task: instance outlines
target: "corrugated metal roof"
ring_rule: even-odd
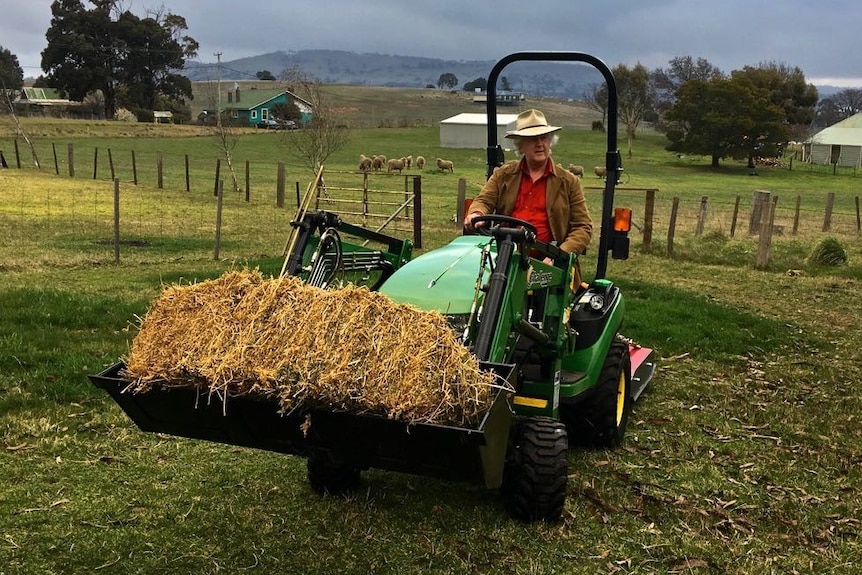
[[[483,113],[461,113],[441,121],[440,124],[457,124],[478,125],[487,126],[487,114]],[[505,126],[513,122],[517,119],[517,114],[497,114],[496,120],[498,126]]]
[[[862,113],[858,113],[843,120],[813,135],[808,142],[816,144],[837,145],[862,145]]]

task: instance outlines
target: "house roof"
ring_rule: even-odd
[[[483,113],[461,113],[441,121],[440,124],[478,125],[483,126],[487,126],[487,114]],[[498,126],[505,126],[517,120],[517,114],[497,114],[496,121]]]
[[[65,98],[61,97],[59,90],[50,88],[23,87],[17,103],[25,103],[47,105],[69,105],[71,101]]]
[[[240,101],[226,102],[222,101],[222,109],[229,110],[250,110],[266,104],[286,93],[291,99],[302,103],[310,108],[311,104],[287,90],[281,89],[249,89],[247,90],[240,90]]]
[[[857,113],[815,134],[809,139],[809,143],[815,144],[836,145],[854,145],[858,146],[862,145],[862,113]]]

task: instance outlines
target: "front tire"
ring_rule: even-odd
[[[562,407],[561,412],[572,441],[581,444],[602,448],[617,448],[623,441],[632,407],[631,386],[631,363],[628,344],[618,338],[613,341],[604,362],[596,387],[589,397],[576,405]]]
[[[560,421],[545,417],[531,417],[523,420],[515,431],[515,438],[504,475],[503,490],[507,505],[514,516],[525,521],[541,521],[552,522],[560,519],[565,503],[568,471],[567,466],[568,444],[566,428]]]

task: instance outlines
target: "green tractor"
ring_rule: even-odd
[[[605,276],[609,256],[627,258],[630,211],[613,209],[614,188],[621,169],[616,143],[616,86],[610,70],[599,60],[583,53],[525,52],[510,55],[496,64],[488,79],[488,174],[503,161],[503,153],[496,141],[496,82],[503,67],[517,60],[564,60],[590,63],[603,74],[609,89],[607,169],[596,272],[588,287],[572,283],[578,256],[537,240],[534,228],[527,222],[496,214],[485,215],[482,235],[461,235],[448,244],[413,259],[411,243],[345,223],[335,213],[299,211],[282,274],[297,275],[309,283],[327,288],[340,272],[383,293],[393,300],[442,313],[485,368],[505,382],[477,428],[393,421],[384,417],[302,406],[280,415],[277,404],[252,397],[233,397],[227,407],[195,402],[195,390],[164,387],[140,394],[123,393],[129,382],[122,379],[122,362],[91,378],[95,385],[106,390],[142,430],[258,448],[306,457],[310,485],[317,492],[340,492],[358,487],[362,470],[376,468],[459,481],[477,482],[500,491],[512,514],[527,521],[560,519],[566,500],[569,444],[614,448],[623,441],[632,405],[655,373],[654,351],[629,343],[620,333],[626,308],[620,288]],[[310,415],[316,423],[303,433],[302,424]],[[367,247],[371,241],[383,248]]]

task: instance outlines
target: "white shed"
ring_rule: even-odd
[[[804,145],[805,153],[805,160],[810,163],[832,165],[859,168],[862,163],[862,113],[858,113],[839,122],[813,135]]]
[[[440,146],[444,148],[460,148],[483,149],[487,148],[487,115],[483,113],[462,113],[440,121]],[[497,114],[497,138],[498,142],[504,150],[512,150],[513,148],[510,140],[505,139],[506,132],[513,129],[518,114]]]

